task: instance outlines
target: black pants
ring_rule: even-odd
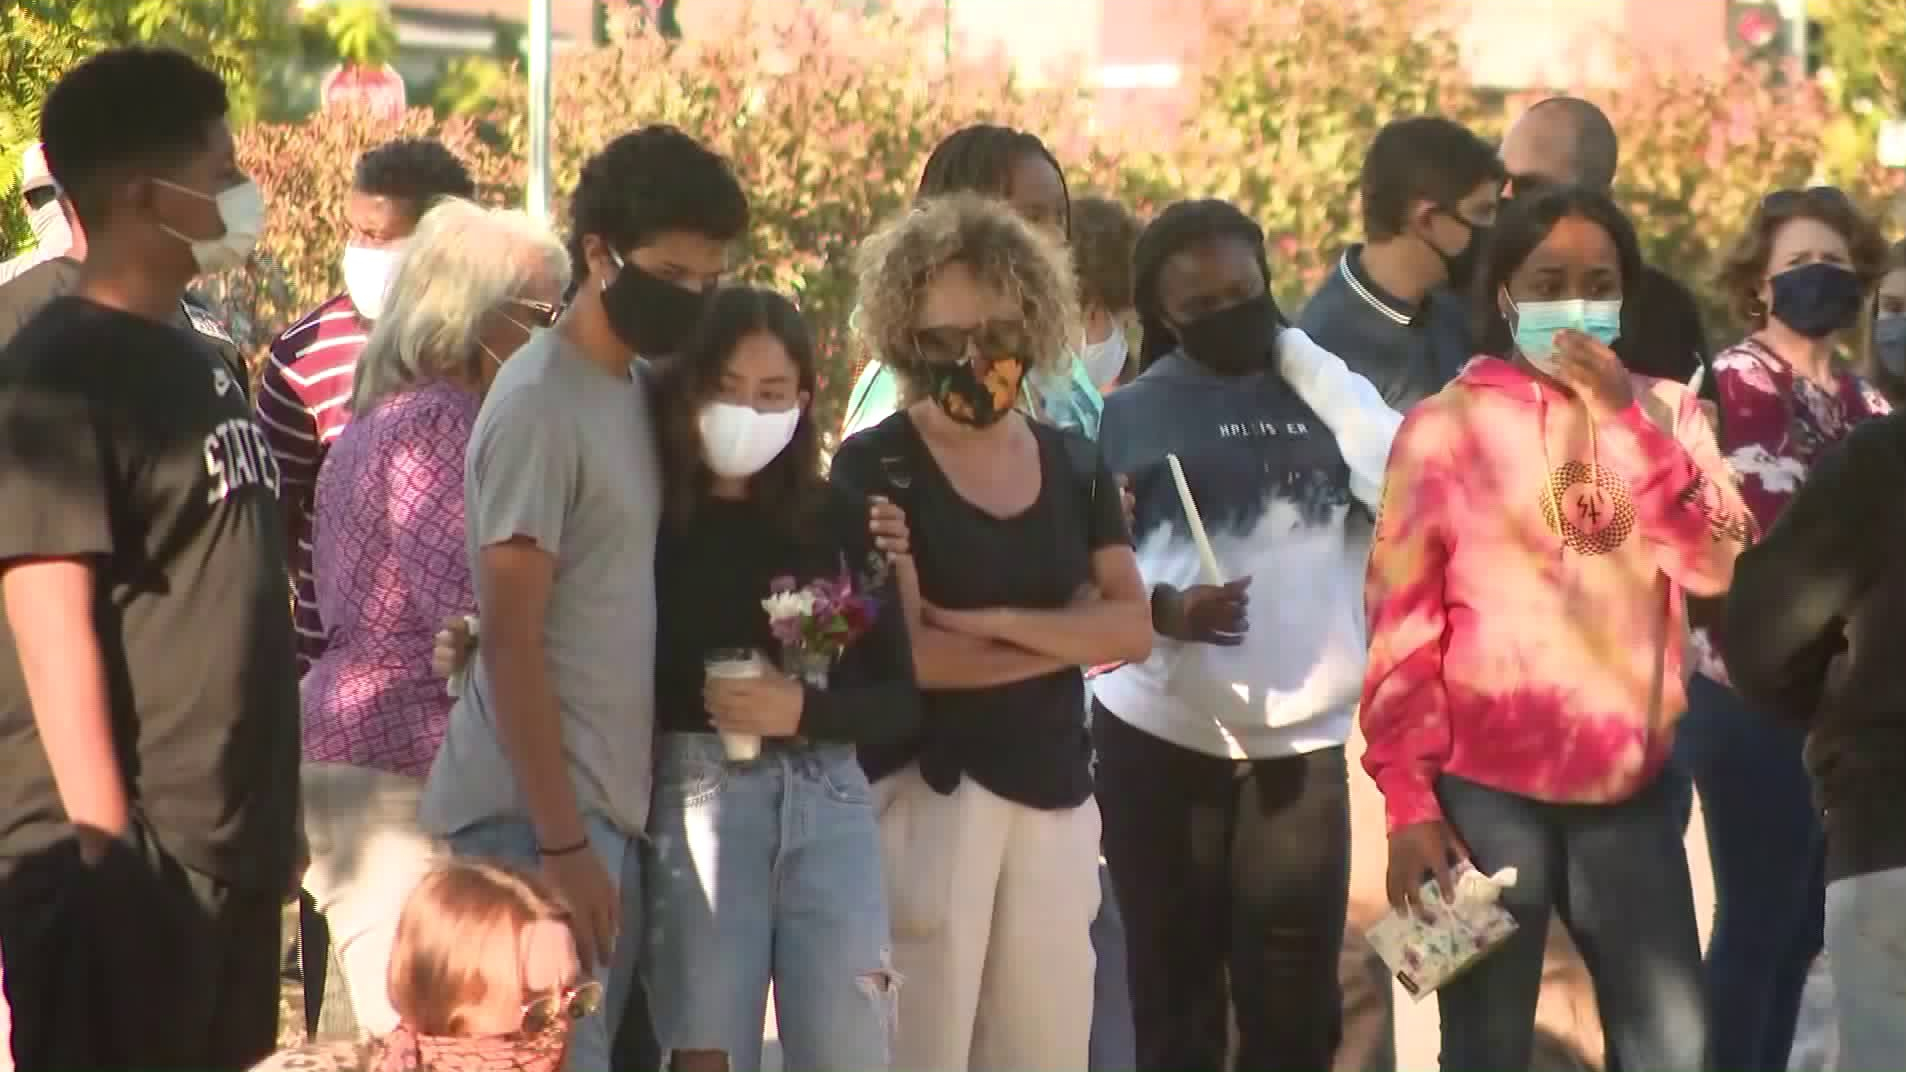
[[[1338,973],[1349,887],[1349,812],[1346,758],[1341,748],[1254,762],[1221,759],[1179,747],[1129,725],[1095,704],[1094,729],[1104,849],[1126,928],[1138,1068],[1180,1072],[1218,1072],[1225,1067],[1228,1011],[1234,1011],[1240,1038],[1237,1072],[1328,1072],[1343,1031]]]
[[[185,868],[137,828],[96,866],[86,867],[71,840],[28,858],[7,861],[0,883],[0,948],[12,1021],[12,1049],[17,1072],[71,1072],[84,1069],[120,1069],[242,1072],[275,1049],[280,993],[280,903],[273,893],[242,889]]]

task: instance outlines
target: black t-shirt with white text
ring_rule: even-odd
[[[186,866],[242,887],[280,889],[293,860],[299,782],[299,705],[291,626],[284,597],[284,540],[277,465],[236,378],[186,331],[73,297],[48,304],[0,355],[0,564],[35,558],[88,558],[96,564],[95,627],[105,666],[114,742],[136,820]],[[24,857],[67,838],[70,831],[31,711],[12,622],[0,622],[0,875]]]
[[[949,611],[1001,606],[1054,610],[1068,605],[1093,578],[1091,560],[1095,550],[1130,543],[1115,482],[1098,457],[1096,447],[1079,434],[1033,423],[1040,454],[1041,488],[1033,505],[1011,518],[996,518],[961,497],[935,462],[908,413],[903,410],[842,442],[833,460],[831,480],[860,494],[885,496],[905,510],[922,598]],[[878,779],[917,759],[922,778],[939,793],[951,793],[966,775],[1000,797],[1030,807],[1053,810],[1081,805],[1093,791],[1082,670],[1070,667],[1034,678],[980,689],[922,689],[925,727],[919,738],[900,747],[862,745],[859,756],[870,778]]]

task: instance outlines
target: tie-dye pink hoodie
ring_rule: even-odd
[[[1672,382],[1633,377],[1637,405],[1598,426],[1573,398],[1509,362],[1485,356],[1472,362],[1453,385],[1409,412],[1390,455],[1365,590],[1371,642],[1360,716],[1367,745],[1364,765],[1385,797],[1390,829],[1441,817],[1433,782],[1444,772],[1522,796],[1551,802],[1594,803],[1623,800],[1651,779],[1668,756],[1674,725],[1684,707],[1682,592],[1711,596],[1727,589],[1736,555],[1752,538],[1752,520],[1728,476],[1694,393]]]

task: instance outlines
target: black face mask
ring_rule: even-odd
[[[1450,216],[1469,230],[1469,241],[1462,251],[1452,255],[1431,243],[1431,247],[1444,263],[1449,288],[1459,292],[1467,291],[1473,279],[1490,231],[1489,227],[1473,223],[1452,212]]]
[[[1179,341],[1189,357],[1222,375],[1240,375],[1269,367],[1277,331],[1283,324],[1282,316],[1270,294],[1266,292],[1245,301],[1203,316],[1176,328]]]
[[[1859,278],[1849,268],[1825,262],[1814,262],[1783,271],[1771,278],[1771,315],[1800,335],[1812,339],[1823,339],[1849,326],[1859,314],[1863,295]]]
[[[611,327],[624,344],[641,356],[656,357],[675,354],[685,345],[699,323],[711,292],[691,290],[648,273],[638,266],[612,254],[618,269],[617,277],[602,286],[602,302]]]

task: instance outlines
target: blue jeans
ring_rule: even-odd
[[[1906,1053],[1906,910],[1906,868],[1840,878],[1827,889],[1826,933],[1840,1040],[1839,1067],[1850,1071],[1898,1067]]]
[[[1689,685],[1689,704],[1676,740],[1676,760],[1692,777],[1700,797],[1715,882],[1715,913],[1707,960],[1706,988],[1710,1022],[1725,1029],[1715,1033],[1712,1064],[1729,1072],[1778,1072],[1787,1066],[1808,973],[1824,942],[1824,837],[1802,759],[1805,731],[1754,707],[1730,689],[1698,674]]]
[[[1441,1067],[1449,1072],[1485,1072],[1530,1068],[1549,917],[1558,915],[1582,954],[1598,1002],[1610,1067],[1637,1072],[1700,1072],[1704,1067],[1708,1027],[1702,999],[1700,950],[1689,873],[1671,779],[1660,778],[1629,800],[1608,805],[1563,805],[1538,802],[1445,774],[1435,785],[1445,816],[1486,874],[1515,866],[1519,881],[1502,893],[1502,902],[1520,924],[1513,936],[1438,991],[1442,1030]]]
[[[760,1068],[762,1024],[771,981],[786,1072],[873,1072],[889,1067],[897,992],[872,792],[850,745],[789,746],[767,741],[758,760],[729,763],[715,734],[668,734],[660,737],[650,834],[655,855],[650,874],[647,954],[658,1043],[664,1055],[680,1051],[725,1051],[731,1068],[745,1072]]]
[[[1089,1043],[1088,1072],[1133,1072],[1136,1068],[1136,1050],[1124,930],[1107,867],[1101,862],[1099,869],[1101,907],[1089,930],[1096,959],[1094,996]]]
[[[620,894],[620,929],[608,966],[595,966],[591,976],[605,985],[601,1013],[578,1024],[571,1035],[565,1067],[570,1072],[596,1072],[613,1067],[612,1045],[626,1009],[641,1001],[640,955],[643,913],[642,847],[639,838],[627,836],[600,816],[592,814],[584,817],[591,845]],[[540,870],[540,860],[534,831],[527,817],[502,817],[478,823],[453,833],[448,840],[456,856],[499,860],[532,871]]]

